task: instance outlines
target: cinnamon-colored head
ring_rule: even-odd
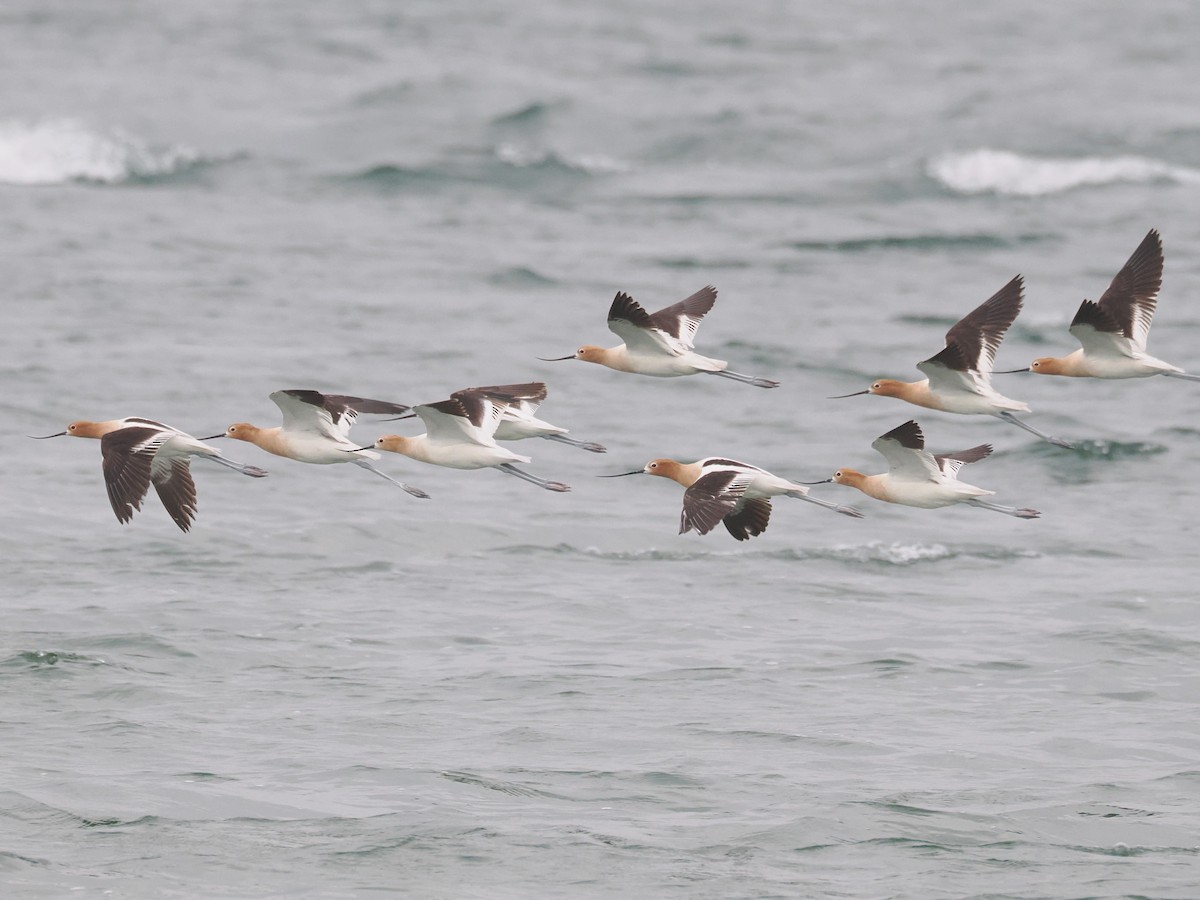
[[[402,454],[406,453],[408,445],[411,439],[407,437],[399,435],[385,435],[377,439],[373,445],[374,449],[389,452]]]
[[[657,458],[647,463],[643,470],[647,474],[668,478],[676,481],[689,487],[690,481],[684,477],[682,464],[675,460],[667,458]]]
[[[867,477],[862,473],[851,468],[841,468],[834,473],[832,480],[836,483],[849,486],[856,487]]]
[[[903,395],[908,386],[908,383],[892,379],[878,379],[871,384],[868,390],[870,394],[891,397],[898,397]]]
[[[81,420],[69,423],[65,433],[68,436],[99,439],[114,429],[112,422],[94,422]]]
[[[225,432],[225,437],[245,441],[253,442],[260,429],[252,424],[243,422],[230,425]]]
[[[593,345],[583,345],[575,353],[575,358],[583,361],[595,363],[601,363],[604,357],[606,350],[604,348]]]
[[[1042,357],[1034,360],[1030,365],[1029,371],[1037,374],[1054,375],[1064,374],[1063,360],[1059,358],[1049,357]]]

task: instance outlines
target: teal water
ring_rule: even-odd
[[[1167,268],[1150,351],[1200,371],[1197,21],[1188,4],[937,5],[528,4],[514,9],[462,3],[14,4],[0,14],[0,180],[6,281],[0,367],[8,465],[0,479],[0,539],[4,592],[0,877],[7,896],[186,897],[1194,897],[1200,880],[1195,466],[1200,463],[1200,392],[1171,379],[1098,383],[1004,375],[1001,390],[1032,404],[1031,423],[1082,443],[1070,454],[998,422],[941,416],[874,396],[832,401],[880,376],[912,378],[951,324],[1020,271],[1027,305],[998,354],[1001,369],[1074,347],[1066,327],[1083,297],[1095,299],[1151,226],[1163,233]],[[301,466],[238,444],[225,452],[272,472],[259,481],[196,463],[200,516],[185,536],[152,498],[126,527],[112,518],[93,442],[27,440],[76,420],[145,415],[206,436],[235,421],[276,422],[270,391],[298,386],[419,404],[466,386],[535,379],[551,385],[544,416],[610,448],[606,457],[530,440],[531,470],[575,487],[559,496],[490,472],[445,471],[388,458],[386,470],[434,495],[423,503],[354,468]],[[814,490],[867,513],[856,521],[782,498],[761,538],[677,535],[680,489],[659,479],[597,479],[658,457],[732,456],[805,481],[882,465],[869,442],[914,415],[936,451],[993,442],[997,453],[963,475],[1042,519],[884,506],[829,484]],[[611,339],[603,317],[617,289],[657,309],[711,282],[721,291],[698,348],[784,385],[768,392],[716,379],[639,379],[580,363],[536,361]],[[395,425],[359,423],[363,443]]]

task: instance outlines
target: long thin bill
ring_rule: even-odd
[[[838,395],[829,397],[826,399],[841,399],[860,395],[869,394],[870,390],[868,389],[844,395]]]
[[[66,431],[44,436],[26,436],[32,439],[39,439],[39,440],[52,438],[60,436],[64,436],[68,433]]]
[[[606,475],[600,475],[596,477],[612,478],[613,477],[623,477],[627,476],[632,475],[644,474],[644,470],[639,469],[633,471],[622,473]]]

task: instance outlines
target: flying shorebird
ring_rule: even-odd
[[[963,465],[984,459],[992,453],[992,445],[985,444],[961,451],[937,455],[926,451],[923,433],[918,423],[910,420],[876,439],[871,446],[888,461],[889,470],[886,474],[867,475],[850,468],[842,468],[826,481],[851,486],[878,500],[921,508],[937,508],[963,503],[1021,518],[1036,518],[1041,515],[1037,510],[998,505],[979,498],[996,493],[957,480],[957,474]]]
[[[165,508],[178,527],[185,532],[189,530],[197,510],[197,493],[190,469],[190,458],[206,459],[252,477],[262,477],[268,474],[265,470],[226,459],[218,450],[175,428],[149,419],[128,417],[104,422],[78,421],[70,423],[64,432],[38,437],[44,439],[61,436],[95,438],[101,440],[102,468],[110,503],[117,518],[122,524],[129,522],[153,484]]]
[[[1026,369],[1010,370],[1014,372],[1030,371],[1037,374],[1114,379],[1135,378],[1162,375],[1196,381],[1199,377],[1147,354],[1146,345],[1162,281],[1163,257],[1161,238],[1157,230],[1151,229],[1097,302],[1083,300],[1069,328],[1070,333],[1080,342],[1081,348],[1061,358],[1045,357],[1037,359]]]
[[[545,480],[515,467],[512,463],[528,463],[532,459],[511,452],[495,443],[494,435],[502,419],[505,406],[494,394],[488,395],[483,389],[458,391],[448,400],[414,406],[412,410],[426,426],[427,433],[414,437],[391,435],[380,437],[373,445],[358,449],[369,452],[371,448],[402,454],[417,460],[439,466],[462,469],[494,468],[552,491],[563,492],[571,490],[569,486],[560,482]]]
[[[530,383],[476,387],[454,392],[451,396],[455,397],[461,394],[476,392],[492,398],[503,405],[501,420],[493,438],[499,441],[514,441],[532,438],[541,438],[566,444],[595,453],[605,453],[607,448],[598,443],[582,441],[567,437],[569,430],[538,419],[535,414],[547,395],[546,384],[539,382]],[[416,417],[414,412],[396,418],[402,419]]]
[[[673,377],[703,373],[721,376],[763,388],[778,388],[779,382],[729,371],[727,361],[708,358],[694,352],[694,340],[702,319],[715,303],[717,290],[711,284],[685,299],[651,314],[625,292],[617,292],[608,314],[608,327],[625,342],[611,349],[585,344],[572,355],[543,361],[581,360],[606,366],[615,370],[657,377]]]
[[[1024,429],[1057,446],[1073,448],[1071,443],[1044,433],[1016,417],[1013,411],[1029,411],[1027,404],[1003,396],[994,389],[990,380],[996,353],[1007,331],[1020,311],[1023,303],[1023,278],[1018,274],[995,294],[955,324],[946,334],[946,346],[940,353],[916,365],[928,377],[920,382],[903,382],[891,379],[877,379],[868,389],[830,399],[868,394],[895,397],[925,408],[966,415],[991,415]]]
[[[359,413],[374,414],[395,414],[408,411],[408,406],[382,401],[342,395],[328,395],[312,390],[281,390],[270,393],[269,397],[281,410],[283,421],[281,426],[263,428],[247,423],[234,423],[225,432],[204,440],[226,437],[249,442],[272,454],[307,463],[318,464],[352,463],[376,474],[419,498],[429,498],[424,491],[398,481],[371,464],[370,459],[379,459],[380,455],[370,452],[360,453],[358,445],[348,439],[348,434]]]
[[[770,498],[776,496],[795,497],[852,517],[862,518],[862,514],[852,507],[842,506],[809,495],[809,488],[801,483],[793,482],[751,465],[720,457],[709,457],[687,464],[668,458],[653,459],[642,469],[602,477],[619,477],[641,474],[650,474],[674,480],[685,488],[680,534],[694,528],[703,535],[721,521],[736,540],[743,541],[762,533],[767,527],[772,509]],[[724,509],[722,516],[715,514]]]

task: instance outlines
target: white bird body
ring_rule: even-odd
[[[660,474],[688,487],[704,475],[714,471],[731,471],[748,477],[743,494],[746,499],[768,498],[786,495],[795,496],[802,499],[809,499],[810,489],[806,485],[792,481],[752,465],[722,457],[707,457],[691,463],[663,460],[654,460],[647,464],[646,470],[648,474]]]
[[[496,441],[514,441],[535,438],[541,438],[572,445],[591,452],[604,453],[607,449],[598,443],[582,441],[567,437],[569,430],[537,418],[536,413],[547,394],[546,384],[539,382],[519,384],[488,386],[465,389],[467,393],[480,392],[502,406],[500,421],[493,435]],[[463,392],[455,392],[454,397]]]
[[[609,329],[623,340],[623,344],[608,348],[585,345],[568,357],[602,365],[615,370],[654,377],[676,377],[705,373],[717,375],[764,388],[779,387],[777,381],[728,371],[728,362],[699,355],[694,349],[694,340],[702,319],[715,303],[717,292],[710,284],[685,299],[651,314],[627,293],[618,291],[610,308],[607,321]]]
[[[1058,360],[1063,370],[1054,373],[1033,369],[1041,374],[1050,374],[1107,379],[1119,379],[1140,378],[1162,375],[1184,374],[1184,370],[1150,355],[1127,341],[1122,341],[1130,346],[1112,346],[1118,344],[1117,340],[1105,340],[1100,333],[1092,332],[1096,336],[1087,338],[1090,345],[1079,349]],[[1099,349],[1102,339],[1110,346]]]
[[[413,411],[426,426],[426,433],[412,437],[389,435],[378,438],[374,445],[377,449],[401,454],[422,462],[455,469],[496,468],[554,491],[570,490],[567,485],[542,479],[514,468],[512,463],[529,463],[531,459],[502,447],[493,439],[507,405],[482,388],[456,391],[449,399],[413,407]]]
[[[936,355],[917,364],[917,368],[926,375],[926,379],[916,382],[904,382],[892,379],[878,379],[867,390],[844,396],[867,394],[894,397],[925,408],[965,415],[991,415],[1022,428],[1055,445],[1071,448],[1072,444],[1044,433],[1017,418],[1013,413],[1029,411],[1028,404],[1001,395],[991,384],[995,355],[1006,333],[1020,311],[1023,303],[1023,278],[1019,274],[991,297],[951,327],[946,335],[946,347]]]
[[[917,422],[911,420],[876,439],[871,446],[887,460],[890,469],[887,473],[867,475],[850,468],[839,469],[830,480],[840,484],[854,487],[877,500],[913,507],[931,509],[966,503],[1021,518],[1036,518],[1041,514],[1032,509],[1002,506],[979,499],[994,492],[958,480],[957,474],[963,465],[984,459],[992,453],[992,446],[987,444],[952,453],[936,455],[925,450],[923,434]]]
[[[189,464],[193,457],[207,459],[251,477],[262,477],[268,474],[264,469],[235,462],[226,458],[216,449],[180,429],[144,418],[127,417],[103,422],[78,421],[71,423],[65,432],[45,437],[70,436],[100,439],[106,489],[114,512],[121,523],[130,521],[152,485],[177,526],[185,532],[189,530],[197,510],[197,494]]]
[[[272,454],[305,463],[322,465],[350,463],[366,469],[395,484],[414,496],[428,498],[426,492],[395,480],[369,462],[381,458],[377,452],[360,450],[359,445],[349,440],[348,435],[359,413],[400,413],[409,411],[409,406],[381,401],[341,395],[327,395],[311,390],[282,390],[270,393],[270,398],[280,409],[283,419],[282,426],[263,428],[247,423],[235,423],[226,429],[225,437],[249,442]]]
[[[754,466],[723,457],[708,457],[688,464],[666,458],[652,459],[643,469],[620,475],[649,474],[671,479],[685,488],[680,533],[694,529],[704,535],[720,522],[736,540],[746,540],[767,530],[772,509],[770,497],[787,496],[802,499],[856,518],[863,517],[856,509],[809,496],[809,488]]]
[[[1069,328],[1070,333],[1082,344],[1080,348],[1061,358],[1047,357],[1036,359],[1028,369],[1037,374],[1114,379],[1141,378],[1160,375],[1200,380],[1176,366],[1150,355],[1146,347],[1161,285],[1164,260],[1160,234],[1152,229],[1113,279],[1099,301],[1083,300]]]

